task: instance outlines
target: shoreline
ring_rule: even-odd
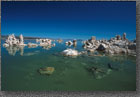
[[[61,39],[64,40],[71,40],[84,41],[89,39],[90,37],[89,35],[89,38],[85,39],[82,39],[78,38],[80,39],[70,38],[72,39],[68,38],[63,38],[65,39],[61,38],[55,38],[41,37],[36,37],[28,36],[24,36],[25,41],[26,40],[31,40],[40,39],[44,39],[48,38],[46,39],[57,40]],[[6,40],[7,39],[9,35],[1,35],[1,40]],[[95,40],[110,40],[111,36],[109,39],[104,38],[98,39]],[[133,39],[128,39],[129,41],[133,41],[137,39],[135,38]],[[19,36],[14,36],[18,39],[19,39]],[[114,37],[113,35],[112,37]],[[96,36],[96,38],[97,38],[97,37]]]

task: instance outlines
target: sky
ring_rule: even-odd
[[[114,37],[118,34],[122,35],[125,31],[127,34],[127,38],[130,39],[135,39],[136,37],[136,2],[100,2],[102,1],[96,2],[91,2],[93,1],[88,2],[82,1],[84,2],[63,2],[65,1],[59,2],[43,2],[35,1],[37,2],[23,1],[18,2],[16,1],[6,2],[2,1],[1,6],[1,35],[6,35],[14,33],[16,35],[24,34],[22,36],[42,37],[54,38],[71,39],[88,39],[92,36],[96,36],[97,39],[111,39],[109,38]]]

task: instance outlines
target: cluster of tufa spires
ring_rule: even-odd
[[[132,41],[129,41],[126,37],[126,33],[124,33],[122,37],[120,35],[116,35],[116,37],[112,38],[109,40],[97,40],[95,39],[97,38],[93,37],[90,39],[83,42],[84,43],[83,45],[83,49],[84,47],[87,51],[91,51],[94,52],[95,50],[97,51],[101,51],[105,53],[112,54],[117,54],[121,53],[128,54],[135,54],[136,56],[136,40]]]
[[[82,41],[83,45],[84,51],[79,52],[73,49],[67,49],[62,52],[63,55],[68,56],[77,56],[82,54],[86,54],[88,52],[100,52],[100,51],[106,54],[129,54],[137,56],[136,55],[136,40],[132,41],[129,41],[126,37],[126,33],[123,33],[122,38],[120,35],[116,35],[116,37],[114,37],[109,40],[101,39],[103,40],[96,40],[96,37],[94,36],[90,37],[92,38],[85,41]],[[51,43],[56,40],[46,39],[36,39],[36,43],[30,43],[26,44],[24,43],[24,39],[22,33],[19,37],[19,39],[18,39],[13,35],[15,34],[11,34],[11,36],[10,34],[3,45],[3,46],[7,48],[9,52],[14,51],[15,53],[15,48],[18,48],[19,51],[19,48],[22,52],[23,54],[23,50],[24,46],[28,46],[28,48],[34,48],[38,46],[40,46],[44,49],[50,49],[50,48],[55,46],[55,43]],[[77,44],[77,40],[74,39],[73,41],[68,41],[64,43],[69,46],[73,45],[75,48]],[[56,41],[60,43],[64,40],[59,39],[59,40]],[[14,46],[14,50],[13,48]]]
[[[16,38],[14,34],[11,34],[11,36],[10,34],[3,45],[4,47],[15,46],[26,46],[26,44],[24,44],[24,41],[22,33],[19,37],[19,39]]]

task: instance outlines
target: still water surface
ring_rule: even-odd
[[[14,56],[9,54],[7,50],[1,46],[2,74],[1,82],[2,90],[17,91],[25,91],[29,90],[36,91],[50,90],[73,91],[99,91],[99,90],[103,91],[116,90],[114,91],[123,90],[129,91],[132,90],[136,90],[136,57],[132,56],[123,55],[107,56],[94,56],[90,55],[92,54],[79,56],[75,58],[61,56],[61,52],[67,48],[73,48],[79,51],[85,50],[80,46],[82,46],[81,41],[78,41],[78,44],[76,48],[72,47],[67,47],[64,42],[60,43],[56,43],[56,46],[51,48],[48,50],[41,47],[33,48],[24,47],[24,52],[20,50],[16,52]],[[38,71],[38,70],[43,67],[54,67],[55,69],[52,75],[41,75]],[[96,67],[100,70],[104,71],[103,73],[99,72],[93,72],[88,70],[90,69],[87,69],[92,67]],[[114,69],[109,69],[107,63],[111,63]],[[35,42],[35,40],[25,40],[25,43],[31,42]],[[4,43],[3,39],[2,41],[2,45]]]

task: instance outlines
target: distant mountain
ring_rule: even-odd
[[[24,39],[41,39],[41,37],[26,37],[25,35]],[[8,37],[8,35],[1,35],[1,39],[7,39]],[[14,36],[18,39],[19,39],[19,36]]]
[[[27,36],[24,36],[24,39],[44,39],[42,37],[27,37]],[[8,38],[8,35],[1,35],[1,39],[7,39]],[[62,38],[58,38],[58,39],[48,38],[49,39],[57,40]],[[68,41],[68,40],[73,40],[73,39],[62,39],[62,40],[67,40]],[[82,41],[82,39],[76,39],[77,41]],[[17,39],[19,39],[19,36],[15,36]],[[47,37],[46,37],[47,38]]]

